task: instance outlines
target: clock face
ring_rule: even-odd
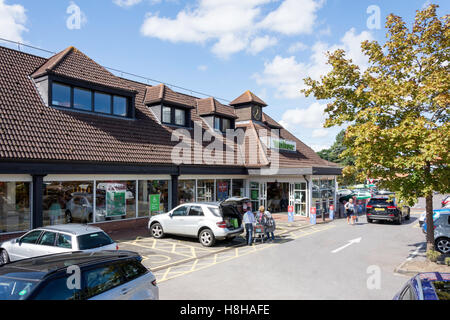
[[[261,121],[262,117],[262,114],[261,107],[257,106],[253,106],[252,109],[252,113],[253,119],[257,121]]]

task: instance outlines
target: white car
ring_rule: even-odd
[[[242,220],[241,216],[235,206],[217,203],[190,203],[183,204],[166,213],[151,217],[148,226],[151,235],[155,238],[161,238],[166,234],[170,234],[198,238],[200,243],[205,247],[209,247],[213,246],[216,240],[231,239],[243,233]]]
[[[11,240],[2,243],[0,247],[0,265],[15,261],[39,256],[76,251],[92,252],[104,250],[118,250],[118,245],[102,230],[96,227],[78,224],[65,224],[39,228],[30,231],[21,237]]]

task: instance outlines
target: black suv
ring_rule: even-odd
[[[142,259],[140,255],[134,252],[120,250],[122,251],[103,251],[88,253],[81,251],[43,256],[17,261],[0,266],[0,300],[126,300],[159,299],[159,293],[154,275],[141,263]]]
[[[388,196],[378,195],[370,199],[370,200],[366,207],[366,212],[367,222],[371,223],[375,220],[391,221],[397,224],[402,224],[403,219],[408,220],[410,219],[410,208],[407,206],[403,206],[400,208],[395,205],[395,200]]]

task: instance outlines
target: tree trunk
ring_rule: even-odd
[[[436,249],[435,248],[434,243],[435,243],[434,236],[434,231],[433,210],[433,196],[434,195],[430,194],[426,196],[426,221],[427,227],[426,231],[427,251]]]

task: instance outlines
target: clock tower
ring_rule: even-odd
[[[268,105],[261,99],[248,90],[246,92],[231,102],[230,105],[234,107],[238,117],[237,121],[245,121],[249,120],[261,122],[263,114],[263,108]]]

